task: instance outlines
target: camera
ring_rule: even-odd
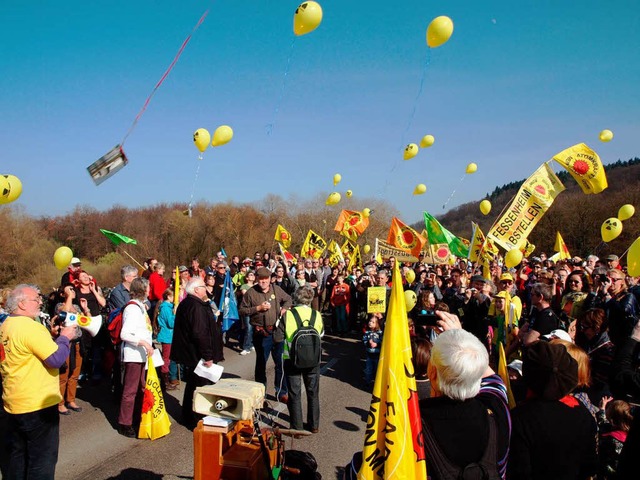
[[[602,283],[608,283],[609,281],[608,277],[607,275],[603,273],[604,274],[598,274],[597,279]]]
[[[415,320],[416,326],[436,327],[438,319],[434,311],[427,311],[423,310],[421,313],[416,316]]]

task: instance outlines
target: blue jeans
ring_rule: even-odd
[[[273,339],[273,335],[269,335],[265,337],[261,332],[254,332],[253,338],[253,342],[256,352],[255,377],[255,381],[261,383],[266,386],[267,382],[266,375],[266,365],[270,355],[273,359],[275,367],[275,381],[274,385],[277,398],[288,393],[288,388],[283,373],[283,361],[282,357],[284,348],[284,342],[275,343]]]
[[[365,382],[369,383],[373,383],[375,380],[380,354],[379,352],[371,353],[373,352],[366,352],[365,370],[364,374],[365,378]]]
[[[11,436],[9,466],[7,473],[7,479],[21,479],[38,480],[55,479],[55,469],[58,458],[59,438],[59,417],[57,403],[54,406],[28,413],[20,414],[9,414],[9,428]]]
[[[243,350],[249,351],[253,346],[252,335],[253,337],[253,327],[250,322],[250,316],[246,316],[242,319],[243,325],[244,336],[243,341]]]

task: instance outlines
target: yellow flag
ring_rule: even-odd
[[[560,233],[561,232],[557,232],[556,238],[554,246],[554,250],[559,254],[558,257],[560,259],[570,259],[571,256],[567,247]]]
[[[278,224],[275,234],[274,238],[276,242],[280,243],[284,249],[288,249],[291,243],[291,235],[282,225]]]
[[[180,278],[179,267],[176,267],[175,277],[174,281],[175,285],[174,296],[174,312],[178,305],[180,300],[179,296],[180,294]]]
[[[362,262],[359,245],[356,245],[355,248],[349,257],[349,259],[347,267],[347,271],[352,271],[353,267],[361,268],[362,266]]]
[[[515,401],[510,384],[507,365],[506,361],[506,357],[504,349],[502,342],[498,342],[499,359],[498,370],[498,374],[502,379],[506,387],[507,393],[508,405],[510,409],[514,408],[516,405]]]
[[[321,257],[323,253],[327,246],[327,243],[322,237],[311,230],[309,230],[306,238],[301,250],[301,256],[304,258],[310,258],[317,259]]]
[[[402,284],[402,278],[396,261],[393,273],[393,283],[379,360],[366,427],[363,450],[363,462],[356,478],[363,480],[390,479],[407,479],[426,480],[427,476],[426,461],[422,437],[422,425],[418,403],[415,376],[412,361],[405,300]]]
[[[329,252],[329,262],[332,267],[337,266],[340,261],[345,261],[341,250],[338,244],[333,240],[331,240],[327,249],[328,254]]]
[[[160,438],[170,433],[171,422],[167,413],[159,380],[151,357],[148,358],[148,368],[146,382],[142,404],[142,414],[140,426],[138,434],[138,439],[149,438],[153,440]]]
[[[590,149],[586,144],[580,143],[568,148],[557,154],[552,158],[567,170],[577,182],[585,194],[596,194],[601,192],[608,187],[608,183],[602,162],[596,152]]]

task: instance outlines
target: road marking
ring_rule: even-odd
[[[334,365],[338,360],[337,358],[333,358],[327,362],[320,370],[320,375],[324,375],[328,369]]]

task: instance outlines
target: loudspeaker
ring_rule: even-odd
[[[81,328],[89,332],[92,337],[96,336],[102,324],[102,316],[98,315],[93,317],[71,313],[65,312],[60,312],[59,316],[64,320],[64,326],[77,325]]]
[[[263,384],[247,380],[226,378],[213,385],[196,388],[193,399],[193,411],[200,414],[237,420],[251,420],[253,416],[253,410],[261,408],[265,394],[265,388]]]

